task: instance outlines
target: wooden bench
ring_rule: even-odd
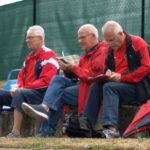
[[[133,106],[129,106],[123,105],[125,106],[121,106],[119,114],[119,120],[118,125],[120,133],[122,134],[128,126],[132,120],[139,108],[140,107]],[[41,123],[39,121],[29,117],[25,115],[22,123],[21,134],[23,137],[32,136],[37,136],[38,134]],[[13,111],[3,111],[1,115],[0,116],[0,136],[4,136],[8,134],[11,130],[13,125]],[[56,134],[54,135],[61,137],[59,136],[63,136],[65,134],[65,130],[68,123],[68,118],[70,113],[75,110],[70,110],[67,112],[63,112],[62,115],[59,120],[57,127]],[[99,115],[95,129],[100,129],[102,128],[101,124],[102,114],[100,111]],[[145,131],[134,135],[134,137],[144,137],[149,136],[149,132]]]

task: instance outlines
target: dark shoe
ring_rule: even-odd
[[[54,137],[56,135],[53,133],[48,133],[44,132],[46,133],[41,133],[40,132],[39,137]]]
[[[24,102],[22,104],[22,108],[26,114],[30,116],[31,117],[42,120],[43,121],[48,120],[48,112],[46,112],[46,110],[41,106],[43,105],[34,105],[28,104]]]
[[[104,134],[102,129],[98,129],[100,130],[92,130],[92,137],[95,138],[106,138]]]
[[[42,137],[51,137],[55,136],[55,130],[53,128],[49,127],[47,122],[43,122],[41,125],[40,131],[39,132],[39,136]]]
[[[89,130],[88,124],[86,120],[81,118],[79,118],[79,124],[81,129],[85,130]]]
[[[15,131],[12,131],[5,137],[10,138],[20,138],[21,136],[19,132]]]
[[[113,131],[109,129],[104,130],[102,131],[104,135],[104,138],[110,139],[111,138],[119,138],[120,136],[119,131]]]

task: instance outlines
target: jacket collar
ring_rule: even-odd
[[[99,45],[101,41],[100,41],[92,47],[88,53],[85,53],[84,51],[83,55],[87,55],[88,56],[94,53],[95,53],[95,52]]]

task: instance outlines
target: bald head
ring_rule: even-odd
[[[84,25],[83,25],[79,28],[78,33],[84,31],[88,33],[92,33],[93,34],[98,38],[98,31],[96,27],[94,25],[90,24],[86,24]]]
[[[93,47],[97,44],[99,40],[98,37],[98,31],[94,25],[90,24],[87,24],[83,25],[79,28],[78,33],[78,40],[82,48],[85,52],[89,52],[91,49]]]

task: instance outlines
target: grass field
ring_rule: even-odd
[[[59,149],[76,150],[150,150],[150,139],[146,138],[130,139],[121,139],[123,138],[115,139],[94,139],[88,138],[90,139],[84,138],[69,138],[65,137],[57,138],[41,138],[37,137],[31,138],[16,138],[10,139],[3,137],[1,137],[0,140],[0,148],[25,148],[29,150],[38,150],[51,149],[55,150]]]

